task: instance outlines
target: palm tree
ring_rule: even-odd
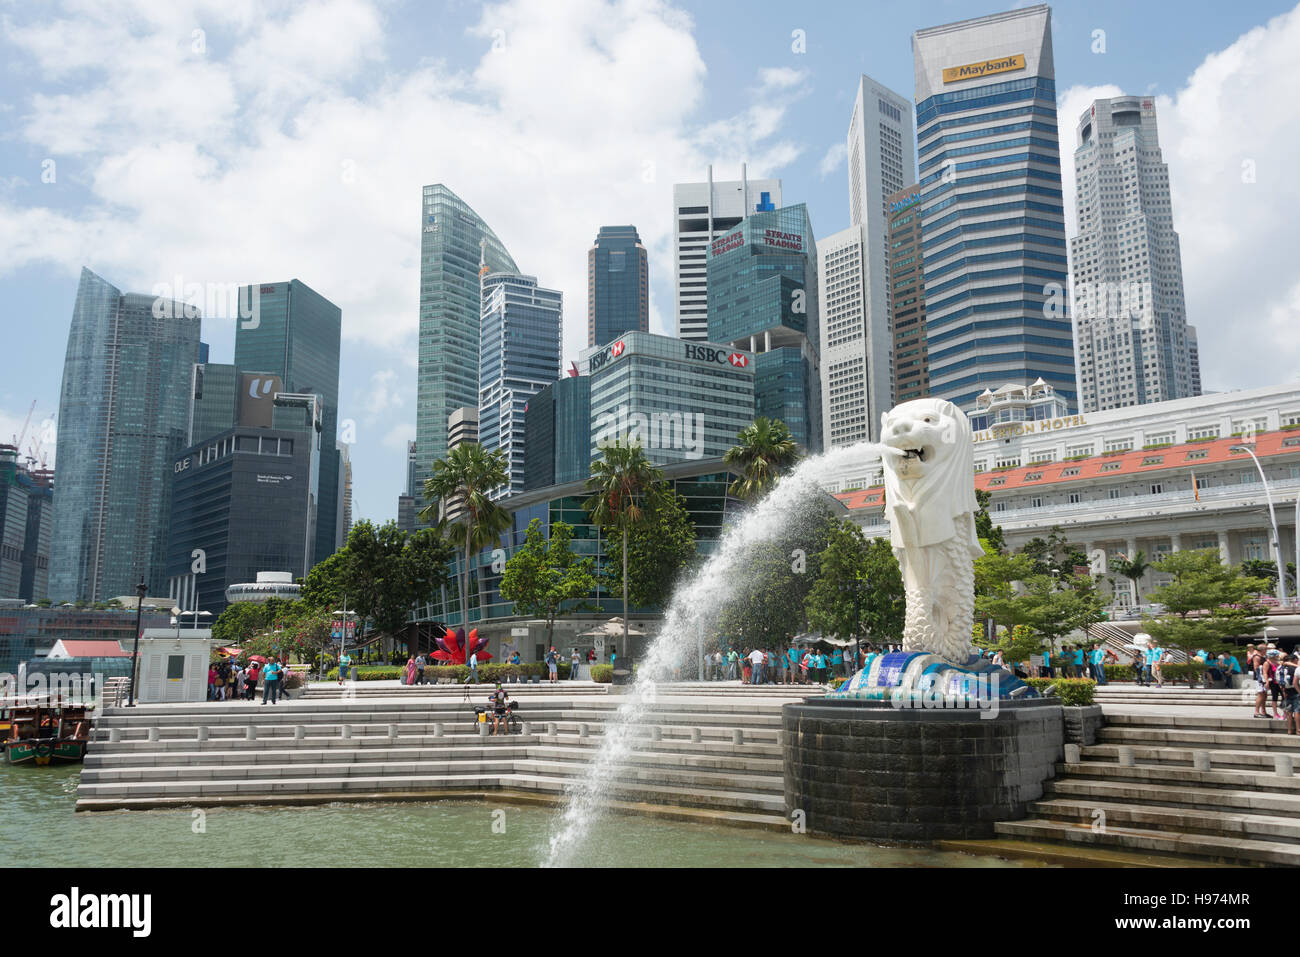
[[[469,571],[473,554],[496,543],[510,527],[510,513],[489,497],[490,492],[507,482],[507,460],[504,450],[485,451],[478,443],[464,443],[453,448],[446,457],[433,463],[433,475],[425,482],[424,495],[429,504],[419,512],[421,520],[436,525],[446,535],[450,526],[463,526],[464,551],[460,591],[463,626],[469,629]],[[460,514],[454,519],[448,519],[448,510],[458,508]]]
[[[629,602],[628,569],[629,535],[631,529],[644,522],[646,513],[643,504],[652,488],[663,479],[663,473],[649,462],[639,445],[629,445],[617,441],[604,447],[602,457],[591,464],[587,488],[595,494],[583,505],[598,527],[613,526],[621,532],[622,546],[623,650],[627,655],[629,626],[628,615]]]
[[[729,493],[743,501],[752,501],[765,495],[777,481],[781,473],[789,469],[799,458],[798,448],[787,426],[782,421],[759,416],[751,425],[738,432],[737,443],[724,454],[724,462],[739,468],[741,475],[729,488]]]
[[[1121,554],[1114,556],[1111,560],[1111,569],[1132,581],[1132,587],[1135,607],[1140,605],[1140,596],[1139,581],[1152,566],[1147,562],[1143,551],[1137,549],[1131,557]]]

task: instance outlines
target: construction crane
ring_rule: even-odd
[[[20,449],[27,432],[37,401],[34,399],[27,414],[21,433],[15,435],[13,444],[15,449]]]

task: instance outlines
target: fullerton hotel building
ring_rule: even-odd
[[[1013,550],[1055,528],[1089,555],[1093,573],[1111,579],[1119,606],[1131,603],[1128,582],[1109,571],[1112,557],[1142,551],[1149,562],[1181,549],[1217,548],[1226,562],[1273,558],[1268,492],[1273,499],[1284,562],[1296,562],[1296,526],[1300,479],[1300,383],[1221,393],[1085,414],[1073,414],[1041,379],[1030,386],[1011,384],[980,396],[970,417],[975,439],[975,486],[991,494],[990,514]],[[824,483],[869,537],[889,534],[883,511],[883,472],[876,455]],[[1152,570],[1139,584],[1143,595],[1164,580]],[[1288,580],[1288,594],[1295,596],[1294,584]]]

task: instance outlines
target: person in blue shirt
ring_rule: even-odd
[[[1105,662],[1105,653],[1102,649],[1100,643],[1094,643],[1092,649],[1089,654],[1089,665],[1094,679],[1099,685],[1103,685],[1107,683],[1104,666]]]
[[[277,698],[282,672],[281,664],[277,660],[273,659],[265,665],[262,673],[263,683],[263,699],[262,704],[266,705],[268,694],[272,704],[277,703]]]
[[[788,665],[786,672],[786,684],[794,684],[799,677],[798,672],[799,661],[801,656],[797,648],[792,645],[789,649],[786,654]]]

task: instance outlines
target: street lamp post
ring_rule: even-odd
[[[1285,578],[1286,572],[1280,545],[1280,536],[1270,488],[1260,462],[1253,449],[1248,445],[1241,444],[1230,447],[1230,451],[1243,451],[1250,455],[1258,471],[1265,493],[1269,511],[1273,539],[1272,546],[1278,574],[1277,598],[1282,606],[1288,602]]]
[[[137,619],[132,653],[131,676],[128,695],[128,707],[134,706],[134,693],[136,689],[136,678],[138,671],[138,647],[141,634],[142,612],[142,602],[148,589],[143,577],[136,587],[137,599]]]

